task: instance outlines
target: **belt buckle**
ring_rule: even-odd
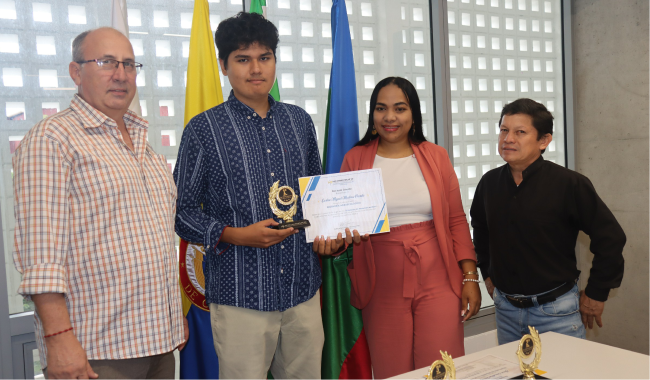
[[[510,300],[516,302],[520,305],[523,306],[525,301],[525,298],[509,296],[505,296]]]

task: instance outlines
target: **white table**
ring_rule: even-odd
[[[542,355],[539,369],[548,372],[542,376],[552,379],[621,379],[650,378],[650,356],[602,344],[575,338],[551,332],[540,334],[542,345]],[[457,368],[463,364],[491,355],[513,362],[518,363],[516,352],[519,341],[517,341],[453,359]],[[393,377],[395,379],[422,379],[427,373],[427,367]]]

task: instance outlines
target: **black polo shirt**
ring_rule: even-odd
[[[594,256],[586,291],[588,297],[602,302],[607,299],[610,289],[619,287],[623,276],[624,262],[622,251],[626,241],[625,234],[614,216],[597,194],[591,182],[585,176],[545,160],[541,156],[523,172],[523,180],[518,187],[513,178],[508,163],[486,173],[478,184],[470,211],[474,242],[479,266],[484,278],[490,278],[498,289],[510,294],[534,295],[551,290],[568,281],[575,281],[581,272],[577,269],[575,247],[579,230],[584,232],[592,238],[590,248]]]

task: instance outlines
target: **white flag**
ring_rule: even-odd
[[[128,39],[129,37],[128,24],[127,19],[127,15],[126,0],[113,0],[112,13],[112,27],[117,30],[124,34]],[[135,95],[130,105],[129,109],[136,113],[137,115],[142,116],[139,98],[137,88],[136,89]]]

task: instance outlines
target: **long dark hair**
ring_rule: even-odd
[[[370,98],[370,107],[368,119],[368,128],[364,136],[355,146],[361,146],[366,144],[379,137],[379,134],[372,135],[374,127],[374,112],[376,105],[379,91],[386,86],[393,84],[400,88],[406,97],[410,107],[414,124],[411,128],[415,131],[408,134],[410,141],[415,144],[419,144],[427,140],[423,132],[422,121],[422,117],[419,98],[415,87],[407,79],[399,77],[387,77],[379,82],[375,87]]]

